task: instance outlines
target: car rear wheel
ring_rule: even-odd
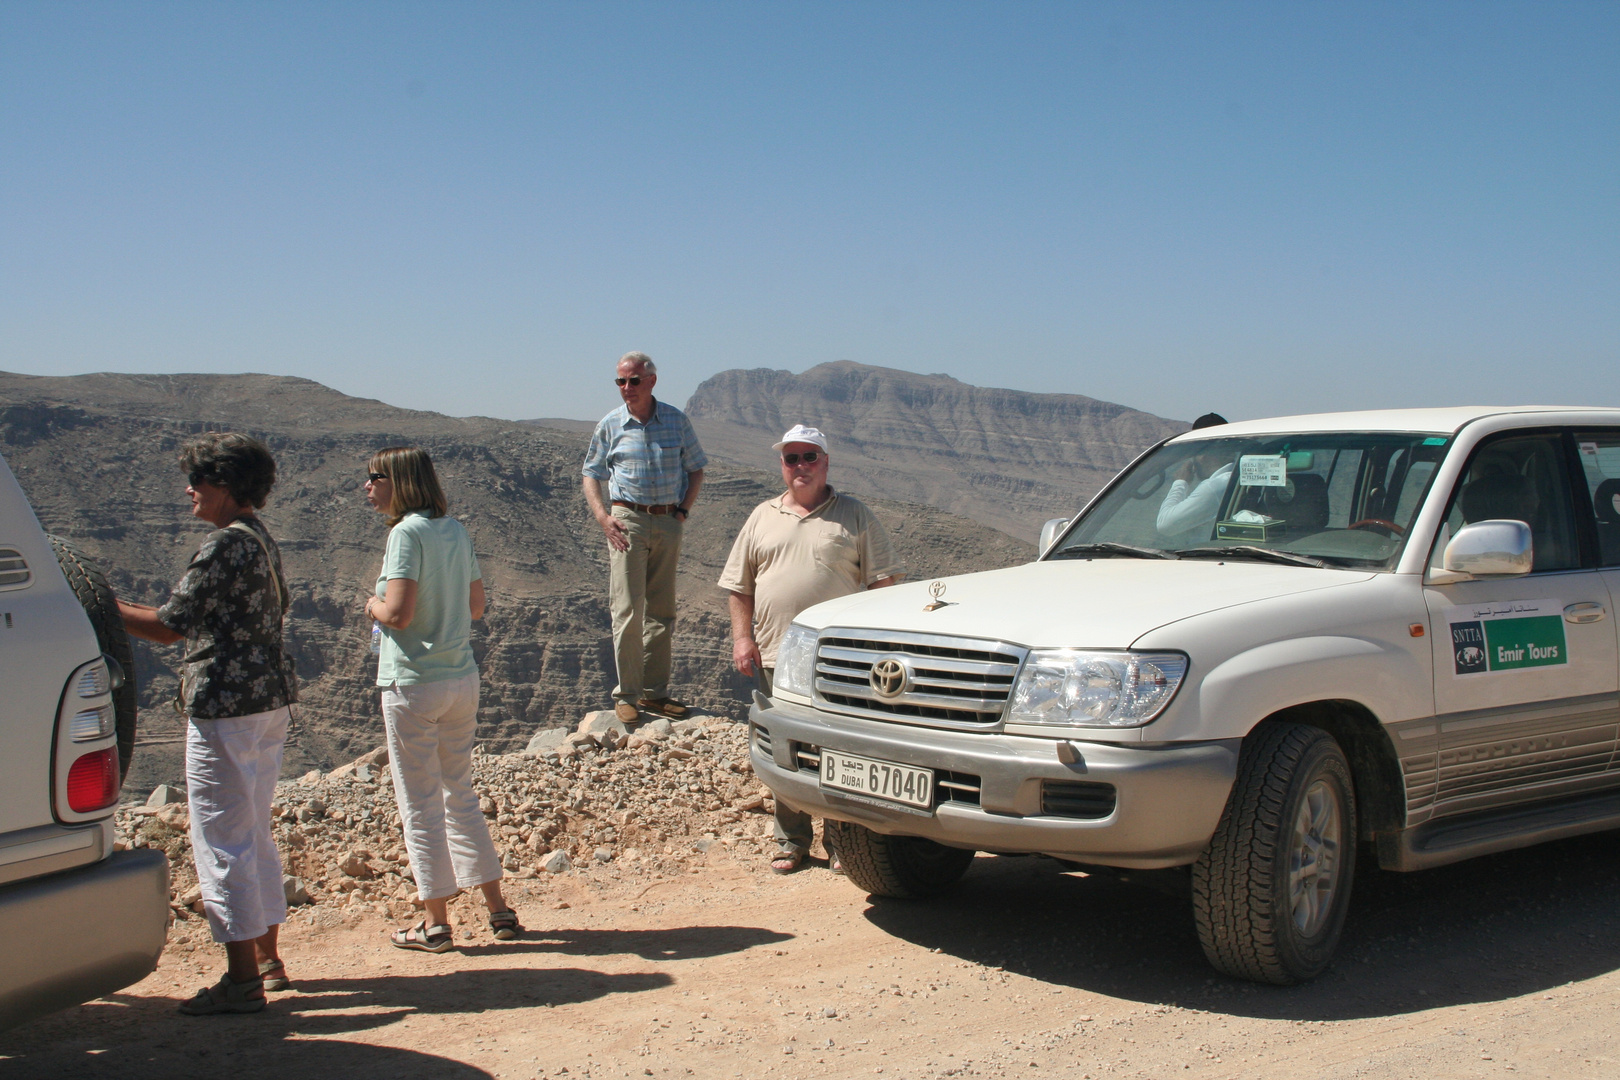
[[[136,730],[137,699],[132,646],[117,608],[116,597],[100,567],[69,541],[53,535],[49,538],[63,573],[94,628],[101,652],[112,658],[122,668],[123,682],[113,693],[120,777],[127,776],[134,746]]]
[[[883,835],[856,824],[827,819],[826,828],[847,876],[854,884],[871,894],[906,899],[918,899],[936,894],[956,883],[966,872],[974,859],[974,851],[945,846],[923,838]]]
[[[1265,723],[1246,739],[1234,788],[1209,846],[1193,868],[1194,909],[1200,941],[1209,960],[1220,971],[1239,978],[1284,985],[1311,979],[1328,966],[1340,937],[1351,891],[1357,838],[1354,790],[1350,769],[1336,741],[1323,730],[1299,724]]]

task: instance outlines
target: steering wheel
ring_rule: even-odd
[[[1395,537],[1404,536],[1404,529],[1396,523],[1385,519],[1373,518],[1366,518],[1348,525],[1347,529],[1359,529],[1365,527],[1377,527],[1387,530]]]

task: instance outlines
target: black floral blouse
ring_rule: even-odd
[[[157,612],[159,622],[185,637],[183,692],[186,714],[198,719],[222,719],[272,710],[297,701],[295,673],[282,641],[282,616],[290,600],[285,585],[275,588],[282,569],[279,549],[257,517],[245,516],[237,520],[251,529],[265,544],[235,526],[209,533],[167,602]],[[271,575],[267,551],[275,561],[276,577]]]

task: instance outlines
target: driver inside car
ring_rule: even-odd
[[[1224,451],[1212,450],[1192,456],[1183,464],[1159,508],[1155,527],[1162,536],[1178,538],[1180,542],[1191,543],[1207,541],[1232,474],[1233,463]]]

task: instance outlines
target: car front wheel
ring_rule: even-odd
[[[1291,984],[1313,978],[1328,966],[1339,940],[1351,892],[1357,836],[1354,790],[1350,769],[1336,741],[1326,731],[1300,724],[1264,723],[1245,742],[1234,787],[1210,845],[1193,869],[1194,909],[1200,941],[1211,964],[1234,977],[1276,984]]]
[[[954,884],[966,873],[974,858],[974,852],[945,846],[923,838],[883,835],[856,824],[827,819],[826,830],[850,881],[870,894],[906,899],[918,899],[935,894]]]

